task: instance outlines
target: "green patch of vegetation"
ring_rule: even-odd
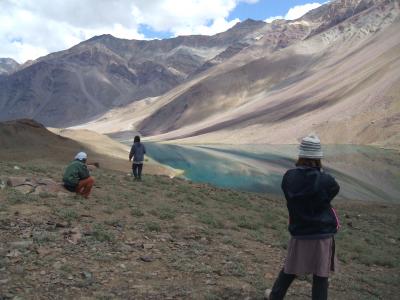
[[[238,240],[233,238],[230,236],[225,236],[222,238],[222,242],[227,245],[231,245],[237,248],[241,248],[241,244]]]
[[[18,204],[36,201],[38,200],[38,195],[30,194],[24,194],[17,190],[13,189],[6,189],[6,196],[8,203],[14,205],[14,204]]]
[[[251,230],[256,230],[260,228],[261,226],[261,225],[258,220],[245,216],[238,216],[236,220],[237,225],[241,228],[243,228]]]
[[[227,273],[233,276],[238,277],[243,277],[246,275],[246,271],[244,266],[242,262],[235,260],[237,261],[232,261],[227,263],[225,267]]]
[[[116,227],[121,227],[125,226],[123,224],[124,222],[119,219],[112,219],[108,220],[105,220],[104,223],[106,225]]]
[[[216,217],[212,214],[207,212],[201,212],[203,213],[199,213],[198,218],[199,221],[213,228],[223,228],[224,226],[223,222]]]
[[[159,217],[162,220],[173,220],[176,216],[176,210],[171,208],[172,207],[165,206],[161,206],[155,210],[153,209],[150,213],[154,215]]]
[[[70,222],[74,221],[78,219],[79,215],[74,209],[65,209],[65,208],[57,211],[57,215],[63,219],[69,222]]]
[[[52,193],[46,192],[40,192],[39,195],[40,198],[49,198],[56,197],[56,195]]]
[[[56,234],[52,232],[43,231],[41,232],[35,232],[32,234],[33,238],[33,241],[38,244],[44,244],[56,241]]]
[[[112,233],[104,228],[104,226],[100,224],[96,224],[93,228],[92,235],[92,237],[96,240],[100,242],[109,242],[114,241],[115,237],[114,237],[113,233]]]
[[[155,222],[146,222],[145,227],[146,230],[151,232],[152,231],[159,232],[161,231],[161,227],[159,223]]]
[[[140,217],[144,216],[144,212],[139,208],[134,208],[136,207],[132,208],[131,209],[131,215],[135,217]]]

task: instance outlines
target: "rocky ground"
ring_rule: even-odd
[[[6,186],[6,178],[13,176],[59,180],[64,166],[45,162],[27,163],[0,162],[0,177],[2,181],[0,193],[0,299],[262,299],[264,290],[271,286],[284,258],[288,235],[286,231],[287,213],[282,199],[274,199],[265,195],[232,191],[161,176],[145,175],[142,182],[133,181],[126,173],[96,169],[92,172],[97,181],[93,193],[88,200],[69,193],[39,191],[28,194]],[[342,222],[342,228],[336,239],[341,269],[330,280],[330,299],[395,299],[399,293],[400,249],[399,221],[400,206],[391,203],[336,203]],[[295,281],[286,299],[310,299],[311,278],[305,277]]]

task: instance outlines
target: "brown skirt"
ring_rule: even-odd
[[[333,237],[324,239],[311,240],[295,239],[292,237],[289,242],[287,256],[285,261],[284,270],[285,273],[298,275],[313,274],[322,277],[329,277],[330,271],[335,271],[336,267],[335,243]]]

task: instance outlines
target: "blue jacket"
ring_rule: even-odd
[[[142,143],[138,142],[137,142],[132,145],[131,150],[129,155],[129,159],[131,160],[133,156],[133,163],[143,163],[144,159],[144,155],[146,152],[145,147]]]
[[[287,206],[289,213],[289,231],[294,238],[300,238],[309,239],[329,237],[336,233],[339,225],[336,213],[331,206],[331,202],[338,193],[340,188],[334,178],[330,175],[321,171],[317,168],[305,167],[299,167],[287,171],[283,178],[281,186],[287,201]]]

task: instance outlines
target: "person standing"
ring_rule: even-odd
[[[146,152],[145,146],[140,142],[140,138],[139,136],[135,136],[133,145],[132,146],[129,155],[129,161],[133,160],[132,168],[134,177],[137,180],[141,180],[142,168],[143,170],[144,155]]]
[[[286,199],[289,216],[289,224],[288,228],[291,235],[288,247],[286,260],[271,290],[266,290],[264,299],[275,300],[283,299],[291,283],[298,275],[313,274],[312,295],[312,300],[326,300],[328,296],[328,277],[330,272],[335,270],[335,242],[334,237],[339,227],[339,222],[335,210],[331,207],[331,202],[341,189],[333,177],[323,171],[321,161],[323,154],[319,138],[315,135],[310,135],[302,139],[299,149],[299,153],[295,168],[287,171],[283,178],[281,186]]]
[[[79,152],[75,157],[73,161],[67,166],[64,172],[63,179],[64,187],[71,192],[75,192],[83,197],[88,198],[90,194],[92,187],[94,184],[94,179],[90,175],[89,171],[86,164],[87,158],[87,154],[84,152]]]

